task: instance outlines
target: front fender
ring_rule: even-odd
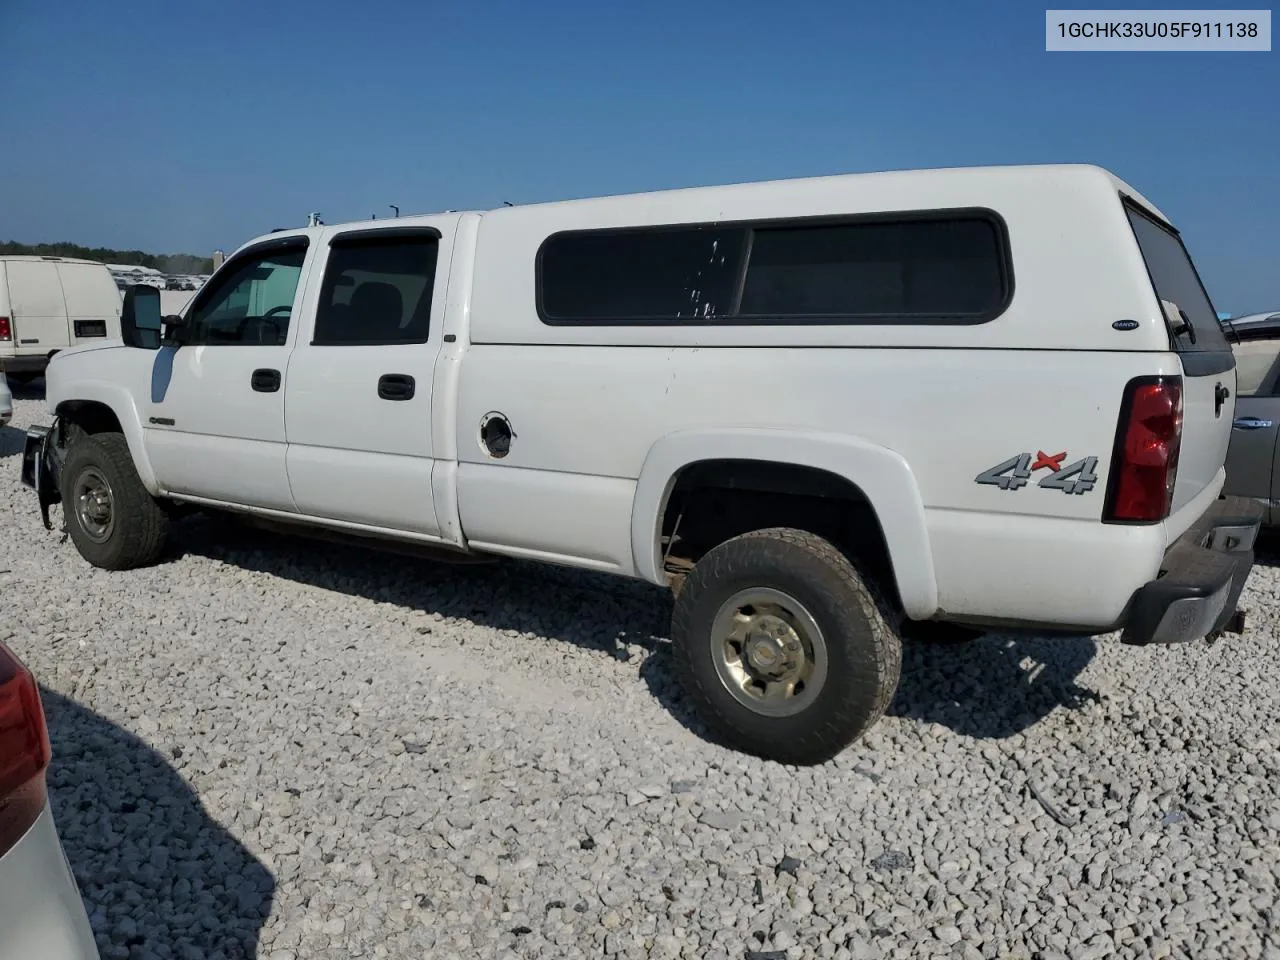
[[[655,584],[665,584],[660,543],[660,522],[676,478],[683,468],[700,461],[730,459],[769,461],[821,469],[846,479],[865,493],[881,525],[905,612],[914,619],[926,619],[937,611],[938,594],[922,500],[912,471],[903,457],[890,449],[841,434],[761,428],[714,428],[674,432],[660,439],[648,450],[637,485],[631,523],[633,557],[637,574]]]
[[[70,403],[87,402],[102,404],[111,410],[121,426],[135,467],[143,485],[152,496],[160,496],[160,490],[153,470],[146,453],[142,423],[133,397],[127,389],[116,383],[93,380],[76,380],[74,385],[48,384],[47,405],[55,415],[62,416]]]

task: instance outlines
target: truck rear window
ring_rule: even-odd
[[[1130,204],[1126,204],[1126,211],[1158,299],[1173,304],[1184,313],[1194,329],[1195,343],[1186,333],[1172,338],[1176,349],[1182,352],[1230,352],[1230,348],[1209,298],[1180,237],[1173,231]]]

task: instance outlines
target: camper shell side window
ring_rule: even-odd
[[[976,324],[996,319],[1009,305],[1013,292],[1012,260],[1005,223],[992,209],[970,208],[942,211],[566,231],[547,237],[536,257],[536,298],[540,320],[550,325],[866,324]]]

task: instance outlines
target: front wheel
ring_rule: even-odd
[[[141,483],[123,435],[109,432],[90,435],[76,430],[60,471],[60,490],[66,529],[81,556],[95,567],[111,570],[122,570],[153,564],[159,557],[168,538],[169,518]]]
[[[706,722],[729,745],[744,752],[783,763],[810,764],[826,762],[864,735],[882,716],[898,687],[902,652],[894,617],[872,587],[833,544],[809,532],[788,528],[775,528],[743,534],[712,549],[696,564],[675,600],[671,635],[683,686]]]

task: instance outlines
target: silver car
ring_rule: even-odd
[[[85,907],[56,831],[46,789],[46,778],[51,751],[39,690],[31,672],[0,642],[0,960],[100,960]]]
[[[1223,322],[1237,361],[1237,401],[1227,461],[1226,493],[1256,499],[1268,508],[1263,522],[1270,526],[1280,526],[1280,460],[1277,456],[1277,439],[1280,434],[1280,312],[1253,314]]]

